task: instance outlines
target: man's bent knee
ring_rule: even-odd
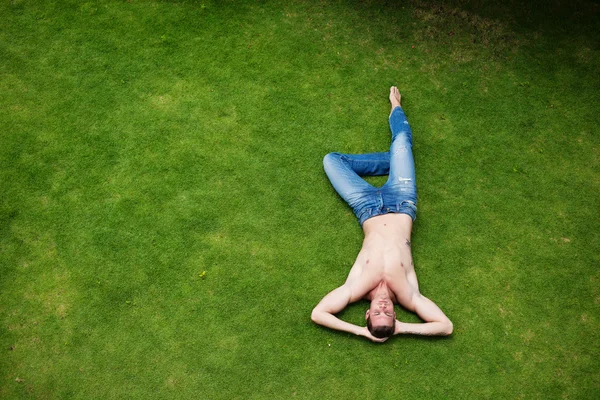
[[[330,166],[331,166],[338,163],[342,155],[341,153],[336,152],[332,152],[324,156],[323,161],[323,165],[326,171]]]
[[[335,159],[339,159],[341,157],[341,153],[336,152],[332,152],[327,154],[326,154],[323,159],[323,163],[325,164],[337,160]]]

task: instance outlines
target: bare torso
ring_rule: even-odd
[[[365,236],[362,247],[348,276],[346,283],[350,285],[352,291],[351,302],[363,299],[371,300],[374,293],[382,289],[387,289],[391,300],[395,303],[403,305],[409,302],[414,289],[419,290],[413,264],[410,243],[412,220],[409,215],[397,213],[382,215],[368,219],[363,225]]]

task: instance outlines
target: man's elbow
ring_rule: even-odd
[[[451,335],[453,332],[453,324],[450,320],[446,320],[444,324],[444,327],[441,333],[442,335],[447,336]]]
[[[321,314],[317,307],[316,307],[312,310],[311,317],[312,322],[317,323],[315,324],[320,324],[320,314]]]

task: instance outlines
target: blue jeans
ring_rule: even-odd
[[[389,152],[352,155],[350,154],[330,153],[325,156],[323,161],[326,174],[337,192],[350,206],[362,225],[368,218],[389,213],[401,213],[408,214],[414,221],[416,217],[417,204],[416,181],[414,163],[412,152],[412,133],[405,115],[401,107],[395,107],[390,116],[389,122],[392,134],[392,143]],[[361,176],[389,175],[387,182],[380,188],[374,187],[361,178]]]

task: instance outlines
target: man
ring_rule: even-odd
[[[363,336],[375,342],[385,342],[392,334],[450,335],[454,329],[452,323],[437,305],[420,293],[411,254],[411,236],[412,224],[416,216],[416,189],[414,163],[412,152],[412,134],[401,105],[401,95],[396,87],[391,87],[389,96],[392,110],[389,119],[392,136],[390,152],[355,155],[331,153],[324,157],[325,171],[336,191],[352,208],[362,226],[365,235],[362,248],[344,284],[327,294],[313,310],[311,317],[315,323],[331,328]],[[371,304],[365,315],[367,327],[360,327],[338,319],[335,315],[348,305],[361,299],[369,300]],[[426,322],[417,324],[401,322],[395,319],[394,302],[415,313]],[[388,182],[380,188],[375,188],[359,176],[389,174]]]

